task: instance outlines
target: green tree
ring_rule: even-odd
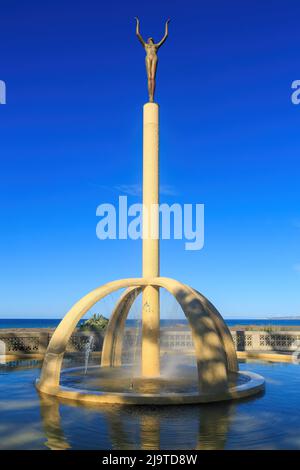
[[[79,328],[82,332],[86,330],[98,332],[103,331],[106,327],[109,321],[107,318],[100,314],[93,314],[93,316],[80,325]]]

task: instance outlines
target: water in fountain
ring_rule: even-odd
[[[141,330],[142,322],[141,318],[137,319],[136,318],[135,331],[135,338],[133,344],[132,366],[131,388],[132,390],[134,387],[134,378],[137,374],[140,366],[138,358],[140,358],[141,342]]]
[[[84,351],[85,357],[84,355],[85,359],[84,374],[86,375],[88,367],[88,365],[89,357],[94,345],[94,336],[92,335],[90,335],[85,345]]]

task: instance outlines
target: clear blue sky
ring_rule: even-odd
[[[192,285],[213,301],[225,317],[262,317],[269,314],[300,314],[300,107],[291,104],[291,81],[300,79],[299,54],[299,21],[300,5],[298,0],[186,1],[171,0],[144,2],[138,1],[54,0],[50,2],[12,0],[0,3],[0,79],[7,83],[7,104],[0,107],[0,207],[1,212],[0,255],[0,317],[61,317],[76,300],[96,286],[113,279],[141,275],[140,241],[99,241],[96,237],[96,207],[103,202],[116,202],[121,184],[134,188],[141,180],[141,110],[147,98],[143,51],[135,36],[134,16],[140,16],[142,33],[159,41],[163,32],[165,18],[171,17],[169,40],[159,52],[158,81],[156,98],[161,108],[161,184],[173,190],[162,193],[162,202],[205,203],[205,248],[199,252],[185,251],[182,241],[163,241],[161,249],[161,273]],[[132,195],[130,201],[139,203],[139,196]]]

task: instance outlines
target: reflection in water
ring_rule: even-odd
[[[67,441],[64,435],[61,425],[61,421],[59,409],[59,402],[56,398],[45,395],[40,394],[40,406],[42,421],[44,429],[45,434],[47,439],[45,443],[46,447],[52,450],[62,450],[70,448],[70,446]]]
[[[140,437],[141,441],[140,448],[144,450],[160,449],[160,422],[159,415],[151,413],[151,409],[150,412],[144,412],[140,417]]]
[[[251,370],[266,377],[266,393],[245,400],[201,405],[175,406],[115,406],[105,405],[96,407],[80,406],[45,396],[39,397],[34,387],[34,381],[40,375],[37,368],[9,367],[0,369],[0,449],[7,449],[144,449],[272,449],[300,449],[300,402],[299,398],[300,380],[300,366],[293,364],[272,364],[255,362],[241,365],[241,369]]]
[[[233,418],[235,407],[234,402],[225,402],[223,403],[218,403],[211,405],[204,405],[201,409],[201,415],[199,421],[199,427],[198,442],[196,448],[198,450],[212,450],[225,449],[228,434],[230,425],[230,422]]]
[[[118,407],[114,407],[110,408],[106,406],[104,411],[105,421],[106,419],[109,434],[111,443],[112,443],[112,448],[116,449],[125,450],[129,450],[136,449],[136,439],[132,439],[132,433],[128,431],[128,423],[124,422],[120,417],[121,413],[118,412]]]
[[[225,449],[226,440],[235,405],[231,401],[212,405],[210,404],[198,406],[190,405],[180,407],[180,420],[174,420],[174,414],[177,407],[173,406],[156,407],[142,406],[114,406],[104,405],[99,408],[84,406],[93,413],[100,413],[105,420],[112,448],[122,450],[139,449],[152,450],[170,447],[167,443],[172,435],[173,441],[172,448],[208,449]],[[67,441],[63,429],[63,424],[59,410],[60,404],[58,399],[40,395],[41,414],[45,433],[47,439],[45,445],[52,450],[69,449],[70,445]],[[74,401],[70,406],[77,407]],[[161,448],[161,442],[166,442]]]

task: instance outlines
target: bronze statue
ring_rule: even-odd
[[[148,42],[145,42],[140,33],[139,28],[139,20],[136,16],[136,34],[139,40],[143,46],[146,52],[146,58],[145,58],[148,83],[149,101],[152,102],[154,101],[155,84],[155,79],[158,60],[157,53],[158,50],[166,40],[168,36],[168,24],[170,21],[170,19],[167,20],[165,26],[165,33],[161,41],[155,44],[152,37],[148,38]]]

